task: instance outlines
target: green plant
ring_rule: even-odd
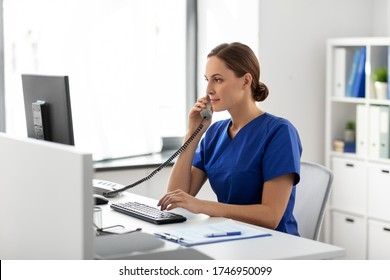
[[[373,74],[373,79],[374,81],[387,83],[388,75],[388,71],[386,67],[382,67],[384,68],[378,68]]]
[[[346,128],[347,130],[351,130],[355,131],[355,122],[351,120],[349,121],[347,121],[346,126]]]

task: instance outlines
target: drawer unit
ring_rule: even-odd
[[[390,222],[390,166],[380,164],[370,163],[368,171],[368,215],[371,217],[385,220]]]
[[[374,220],[368,220],[368,259],[375,259],[390,260],[390,223],[383,222]]]
[[[366,211],[367,199],[366,189],[367,179],[367,167],[366,163],[361,161],[338,158],[334,157],[332,160],[332,169],[334,173],[333,187],[331,199],[332,207],[337,209],[364,215]]]
[[[342,247],[346,249],[346,255],[343,259],[366,259],[366,229],[367,229],[365,220],[363,218],[343,213],[336,211],[332,211],[332,231],[331,236],[332,240],[332,244]]]

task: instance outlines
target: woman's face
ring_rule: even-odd
[[[206,66],[206,71],[205,77],[208,84],[207,85],[206,92],[210,98],[214,111],[218,111],[229,110],[236,104],[241,101],[244,95],[243,92],[244,77],[236,77],[235,73],[225,65],[224,61],[215,56],[213,56],[208,59]]]

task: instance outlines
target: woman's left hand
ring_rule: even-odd
[[[172,210],[172,209],[180,207],[185,209],[191,212],[196,214],[200,213],[200,206],[201,200],[198,199],[180,189],[177,189],[164,195],[159,201],[157,205],[157,206],[161,206],[161,210]]]

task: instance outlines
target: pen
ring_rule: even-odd
[[[228,236],[241,235],[241,232],[239,231],[234,231],[232,232],[224,232],[212,233],[204,235],[207,237],[219,237]]]

